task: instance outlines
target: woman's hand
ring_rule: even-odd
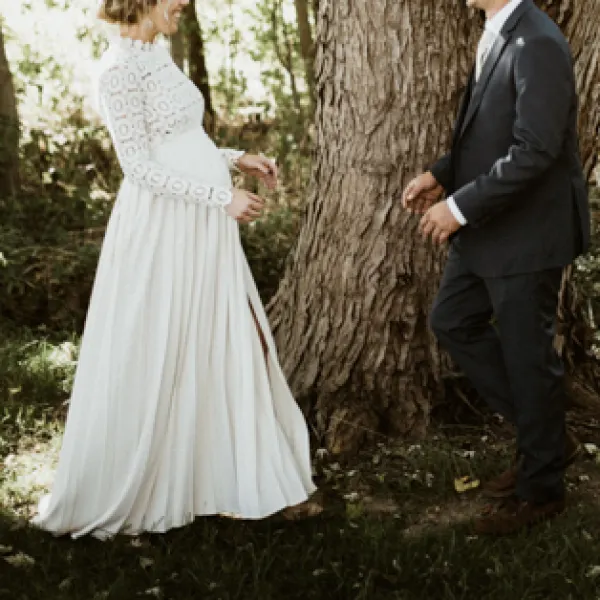
[[[225,206],[225,210],[229,216],[233,218],[239,223],[249,223],[260,217],[264,206],[264,200],[258,196],[245,190],[237,189],[233,189],[232,192],[233,195],[231,203]]]
[[[240,157],[236,163],[237,167],[244,173],[257,178],[262,181],[270,189],[275,189],[277,185],[278,171],[276,163],[272,160],[260,155],[245,154]]]

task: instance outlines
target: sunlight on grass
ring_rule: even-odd
[[[458,495],[453,484],[456,477],[487,477],[503,469],[513,453],[512,433],[484,427],[450,433],[436,432],[419,444],[389,441],[367,450],[347,463],[321,450],[314,459],[315,474],[324,499],[325,513],[320,517],[292,524],[277,518],[254,522],[199,517],[194,524],[163,536],[119,537],[110,542],[58,539],[27,525],[41,495],[47,491],[53,479],[78,352],[77,340],[44,339],[37,332],[25,331],[0,332],[0,400],[0,575],[13,573],[9,579],[0,577],[0,597],[57,600],[123,600],[140,597],[216,600],[323,600],[405,600],[470,598],[536,600],[594,599],[600,578],[600,512],[600,465],[593,451],[595,439],[584,437],[590,451],[569,472],[570,503],[567,512],[555,521],[511,538],[495,540],[473,535],[471,522],[485,502],[475,489]]]
[[[51,483],[61,441],[66,403],[71,387],[77,359],[77,344],[72,340],[54,344],[44,339],[36,339],[30,331],[15,336],[5,332],[0,350],[0,370],[3,374],[0,389],[2,404],[0,411],[0,457],[2,468],[0,472],[0,505],[16,516],[23,517],[30,516],[31,507]]]
[[[21,448],[5,457],[2,472],[0,476],[0,504],[19,517],[30,517],[33,506],[38,501],[40,496],[48,490],[52,482],[62,436],[62,428],[53,425],[39,428],[44,437],[51,436],[47,442],[35,442],[35,437],[23,439]]]

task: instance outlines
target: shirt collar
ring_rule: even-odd
[[[486,21],[484,28],[499,36],[503,28],[509,18],[516,9],[522,2],[524,0],[512,0],[490,19]]]

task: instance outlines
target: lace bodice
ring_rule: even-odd
[[[146,44],[125,38],[116,38],[102,59],[98,83],[98,90],[100,110],[110,132],[124,174],[138,184],[147,188],[155,195],[208,205],[224,207],[232,201],[231,189],[209,185],[205,182],[195,180],[186,174],[178,173],[154,160],[151,155],[153,147],[194,127],[202,127],[204,112],[204,100],[198,89],[173,62],[166,48],[153,44]],[[225,149],[220,151],[231,169],[243,152]]]

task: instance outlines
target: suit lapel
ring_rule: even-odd
[[[481,72],[479,80],[475,83],[470,103],[468,107],[467,112],[462,124],[459,137],[463,135],[476,113],[478,109],[487,86],[495,68],[510,38],[500,34],[496,39],[489,53]]]
[[[453,146],[457,143],[460,137],[465,119],[471,100],[473,92],[473,88],[475,83],[475,68],[473,68],[470,74],[460,105],[459,111],[454,130],[452,141]]]
[[[473,77],[473,89],[470,103],[463,121],[459,130],[458,139],[460,139],[470,124],[478,109],[485,91],[499,60],[512,36],[514,30],[525,13],[534,6],[532,0],[523,0],[506,22],[501,33],[497,38],[489,53],[482,70],[479,80],[475,83]]]

